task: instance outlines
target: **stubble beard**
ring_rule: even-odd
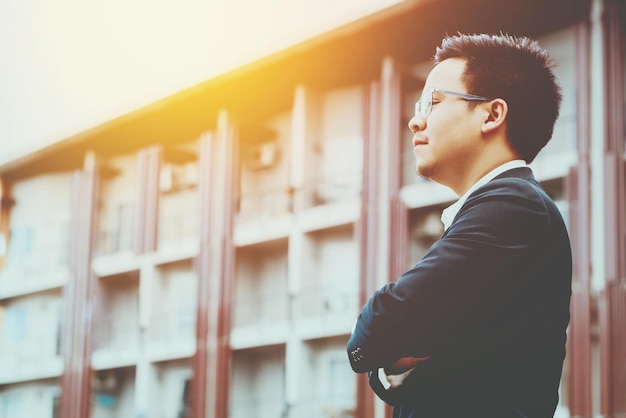
[[[420,165],[418,161],[416,161],[416,174],[421,177],[427,180],[433,180],[432,177],[433,171],[432,167],[423,165]]]

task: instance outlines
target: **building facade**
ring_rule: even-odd
[[[406,2],[225,75],[0,167],[1,191],[0,250],[0,418],[153,418],[386,417],[390,410],[374,398],[363,376],[355,376],[348,365],[345,348],[356,315],[371,293],[415,263],[443,231],[439,213],[456,199],[451,190],[416,177],[408,123],[430,67],[429,60],[443,34],[458,32],[506,32],[534,36],[560,62],[556,70],[565,96],[552,140],[531,165],[537,177],[561,208],[571,234],[575,264],[568,347],[557,417],[618,417],[626,413],[626,186],[624,121],[626,113],[626,7],[621,1],[553,1],[435,0]]]

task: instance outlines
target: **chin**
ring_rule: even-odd
[[[416,169],[416,174],[421,177],[428,179],[431,179],[432,170],[429,167],[417,164]]]

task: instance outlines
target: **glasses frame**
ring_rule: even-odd
[[[422,94],[420,98],[415,104],[415,116],[421,115],[423,118],[427,118],[432,111],[433,105],[433,93],[437,92],[456,96],[462,99],[469,101],[488,101],[493,100],[486,97],[471,94],[452,91],[443,89],[433,88],[434,89],[425,90]],[[426,107],[423,109],[421,108],[424,98],[428,96],[425,95],[430,95],[430,100],[426,101]]]

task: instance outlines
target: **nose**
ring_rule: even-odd
[[[412,131],[410,132],[415,133],[419,131],[424,129],[425,125],[425,119],[419,115],[415,115],[409,120],[408,124],[408,128]]]

